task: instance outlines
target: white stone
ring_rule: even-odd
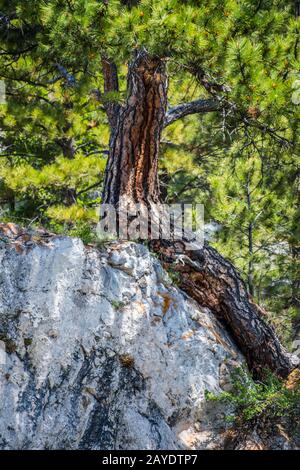
[[[1,339],[6,338],[15,344],[15,352],[6,353],[6,360],[0,369],[0,398],[1,404],[0,449],[156,449],[209,448],[221,446],[222,425],[207,406],[204,398],[205,390],[219,392],[222,384],[227,384],[231,363],[241,364],[243,358],[224,329],[207,309],[202,309],[171,284],[156,258],[152,257],[145,246],[132,243],[110,244],[100,252],[96,249],[87,249],[79,239],[56,237],[51,247],[35,246],[20,255],[9,245],[0,246],[0,327]],[[171,301],[166,311],[163,300],[167,295]]]

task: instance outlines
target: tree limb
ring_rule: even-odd
[[[205,89],[209,93],[214,96],[218,95],[220,93],[227,93],[231,91],[230,87],[224,83],[222,83],[217,80],[208,73],[203,70],[198,64],[191,63],[186,66],[190,72]]]
[[[111,92],[119,92],[118,76],[117,67],[115,63],[110,59],[106,57],[102,57],[102,67],[104,82],[104,94],[107,94]],[[117,121],[118,114],[120,107],[119,103],[108,99],[104,105],[107,115],[109,123],[111,128],[115,128]]]
[[[89,191],[90,190],[100,186],[102,184],[102,180],[100,180],[98,181],[92,185],[91,185],[88,187],[78,192],[77,193],[77,197],[82,194]]]
[[[175,121],[184,117],[191,114],[213,112],[211,111],[216,111],[220,108],[220,104],[218,101],[211,99],[199,99],[194,101],[186,103],[181,104],[173,107],[168,111],[165,117],[164,123],[164,127],[166,127]]]

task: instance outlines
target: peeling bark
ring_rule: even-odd
[[[158,155],[160,139],[164,121],[167,99],[167,80],[164,62],[157,58],[150,58],[145,52],[139,51],[130,66],[128,74],[128,97],[125,107],[120,109],[116,127],[112,132],[109,157],[106,170],[103,195],[103,203],[117,204],[121,197],[125,196],[130,200],[137,203],[159,202],[158,163]]]

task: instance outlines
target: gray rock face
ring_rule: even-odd
[[[224,329],[210,312],[201,308],[174,286],[156,259],[150,255],[146,247],[132,243],[117,244],[111,243],[100,249],[85,247],[79,239],[57,237],[47,246],[34,245],[21,253],[8,244],[0,247],[0,338],[6,350],[0,356],[0,449],[194,449],[223,447],[224,409],[207,404],[204,395],[206,390],[216,392],[228,388],[230,370],[243,362],[243,358]]]

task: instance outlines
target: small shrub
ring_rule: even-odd
[[[24,343],[25,347],[29,347],[32,343],[32,338],[24,338]]]
[[[171,268],[168,269],[168,274],[170,279],[174,285],[179,285],[181,280],[181,276],[179,272],[174,270]]]
[[[16,352],[17,347],[15,342],[11,339],[6,336],[6,334],[0,333],[0,340],[4,342],[5,344],[5,352],[9,354],[12,354]]]
[[[119,310],[125,307],[125,303],[122,301],[114,300],[112,300],[110,301],[112,306],[117,310]]]
[[[57,234],[62,235],[73,237],[77,237],[81,239],[85,245],[94,242],[96,238],[95,230],[93,228],[90,223],[84,222],[78,222],[73,224],[67,224],[61,225],[52,223],[50,228]]]
[[[300,405],[300,386],[299,384],[291,388],[287,387],[285,382],[278,378],[270,372],[266,371],[264,382],[254,382],[249,373],[242,368],[237,368],[232,375],[232,390],[229,392],[223,392],[218,395],[206,391],[206,399],[210,401],[221,401],[233,406],[234,412],[234,416],[229,416],[228,421],[237,420],[248,421],[254,419],[263,414],[269,417],[278,417],[295,415]]]

